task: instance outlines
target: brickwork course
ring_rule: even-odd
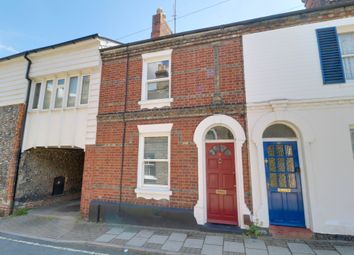
[[[348,4],[335,7],[310,10],[278,15],[216,27],[167,36],[110,48],[101,51],[103,61],[96,144],[87,146],[86,151],[81,212],[85,218],[88,214],[91,200],[122,202],[142,205],[146,204],[159,206],[192,209],[195,205],[198,197],[198,159],[196,146],[193,141],[193,134],[198,124],[207,117],[217,113],[227,115],[238,121],[246,132],[246,110],[242,45],[242,35],[275,29],[354,16],[354,6]],[[139,136],[137,125],[154,124],[163,124],[173,123],[171,138],[171,189],[173,193],[170,200],[148,200],[136,197],[134,190],[137,186],[137,169]],[[172,64],[171,96],[174,100],[169,108],[141,110],[138,103],[141,99],[142,77],[142,54],[159,51],[172,49]],[[248,206],[252,210],[250,181],[248,163],[247,142],[243,147],[242,153],[245,199]],[[124,136],[123,128],[127,128]]]

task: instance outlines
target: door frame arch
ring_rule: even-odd
[[[222,126],[229,129],[232,133],[234,137],[233,141],[234,143],[234,148],[236,187],[238,221],[240,228],[245,228],[243,215],[249,215],[251,214],[246,204],[244,193],[243,168],[242,151],[242,147],[246,139],[245,133],[240,123],[230,116],[218,114],[210,116],[201,121],[195,130],[193,139],[198,149],[198,201],[194,208],[194,216],[198,224],[203,225],[207,223],[207,207],[206,174],[206,153],[205,149],[206,139],[206,133],[212,128],[216,126]]]
[[[251,166],[252,194],[258,194],[258,198],[253,197],[254,213],[254,218],[259,219],[263,223],[263,227],[269,227],[269,206],[267,194],[266,173],[264,164],[263,141],[263,132],[270,126],[277,124],[283,124],[291,128],[295,132],[297,139],[298,152],[300,168],[304,170],[301,173],[301,177],[303,196],[305,223],[306,227],[312,229],[313,221],[310,203],[312,194],[310,189],[308,179],[313,180],[311,171],[313,164],[311,160],[312,156],[312,147],[311,145],[314,141],[314,136],[311,128],[307,125],[306,121],[300,118],[295,114],[287,112],[273,112],[264,115],[256,121],[251,133],[251,142],[256,146],[257,156],[257,162],[256,167]],[[255,190],[257,186],[258,184],[258,190]]]

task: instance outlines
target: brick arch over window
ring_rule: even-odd
[[[198,224],[202,225],[207,223],[206,183],[205,142],[205,138],[208,131],[212,128],[218,126],[222,126],[229,129],[232,133],[234,137],[236,178],[237,194],[238,221],[241,228],[245,228],[244,219],[244,215],[250,215],[250,211],[247,206],[245,201],[243,179],[242,151],[242,147],[246,139],[245,133],[239,122],[230,116],[222,115],[214,115],[204,119],[204,120],[199,123],[194,133],[194,142],[197,146],[198,150],[198,201],[194,208],[194,216]]]

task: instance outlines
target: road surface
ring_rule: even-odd
[[[72,244],[67,244],[52,242],[43,241],[35,239],[24,238],[16,236],[4,234],[0,234],[0,255],[48,255],[46,254],[54,255],[135,255],[129,251],[125,252],[124,250],[113,248],[107,248],[90,245]]]

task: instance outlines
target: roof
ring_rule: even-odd
[[[65,46],[73,44],[98,38],[99,39],[107,40],[115,43],[122,44],[119,42],[99,35],[98,33],[86,36],[71,40],[60,43],[47,46],[34,49],[25,51],[12,55],[1,58],[0,57],[0,62],[16,58],[22,56],[27,55],[31,53],[37,53],[43,51],[49,50],[50,49],[54,49]]]
[[[125,48],[130,46],[141,45],[147,43],[180,37],[187,35],[191,35],[215,30],[222,30],[226,28],[232,27],[252,25],[252,24],[259,23],[266,21],[270,21],[294,16],[299,16],[305,14],[321,11],[335,9],[337,8],[350,6],[354,4],[354,0],[349,1],[344,2],[346,3],[334,4],[327,6],[307,9],[296,11],[267,16],[259,18],[251,19],[232,23],[215,26],[199,29],[183,32],[178,33],[160,37],[147,39],[133,42],[119,45],[105,48],[100,50],[102,52],[108,51],[121,48]]]

